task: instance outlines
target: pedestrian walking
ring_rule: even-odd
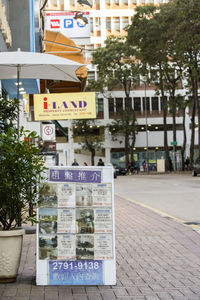
[[[102,159],[100,158],[98,162],[97,166],[104,166],[104,163]]]
[[[76,159],[74,159],[74,163],[73,161],[72,166],[79,166],[79,165]]]
[[[185,161],[185,166],[187,170],[189,170],[190,164],[190,160],[188,156],[187,157]]]
[[[142,162],[144,173],[146,170],[146,161],[144,159],[143,164]]]

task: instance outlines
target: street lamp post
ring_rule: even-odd
[[[148,141],[148,129],[147,114],[147,104],[146,89],[146,80],[144,81],[145,91],[145,104],[144,102],[145,106],[145,122],[146,138],[146,152],[147,168],[147,172],[149,172],[149,151],[148,146],[149,148]]]

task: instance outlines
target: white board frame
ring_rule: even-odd
[[[114,183],[113,168],[112,166],[96,167],[90,167],[86,166],[86,167],[79,166],[73,167],[57,166],[49,167],[48,174],[49,179],[49,175],[50,169],[57,170],[68,170],[73,168],[75,170],[92,170],[96,170],[101,171],[101,183],[111,183],[112,189],[112,232],[113,252],[113,259],[103,260],[103,285],[116,285],[116,262],[115,239],[115,232],[114,199]],[[37,224],[36,229],[36,285],[50,285],[49,282],[49,260],[43,260],[39,259],[39,242],[38,244],[39,236],[39,224]],[[37,209],[37,218],[39,222],[39,209]]]

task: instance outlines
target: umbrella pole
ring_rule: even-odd
[[[17,65],[17,94],[18,104],[17,117],[17,121],[18,137],[18,141],[20,138],[20,127],[19,129],[20,121],[19,123],[20,119],[19,121],[20,117],[20,101],[19,86],[20,70],[20,65]],[[21,224],[21,217],[19,217],[18,222],[17,226],[18,225],[20,228]],[[21,213],[21,209],[19,208],[18,207],[19,211],[19,216]]]
[[[17,119],[17,127],[19,132],[19,125],[20,121],[19,123],[20,113],[20,101],[19,86],[20,70],[20,65],[17,65],[17,96],[18,104]]]

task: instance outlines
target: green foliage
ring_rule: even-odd
[[[105,97],[105,93],[107,93],[107,98],[111,97],[111,91],[117,88],[121,88],[124,92],[126,99],[126,109],[120,113],[120,118],[107,125],[108,128],[115,128],[115,131],[112,130],[110,131],[115,141],[118,137],[123,138],[126,156],[127,158],[129,153],[131,145],[135,142],[135,124],[136,120],[134,111],[133,111],[131,106],[130,91],[139,84],[140,65],[131,54],[129,45],[126,43],[126,39],[112,36],[105,41],[105,47],[99,47],[93,54],[93,64],[97,66],[98,76],[97,81],[90,81],[90,88],[94,88],[96,91],[101,92]]]
[[[128,45],[126,44],[125,39],[116,37],[109,37],[105,42],[105,46],[97,48],[97,49],[93,54],[93,64],[97,66],[98,76],[96,85],[100,91],[107,90],[113,90],[118,84],[122,87],[127,97],[131,87],[133,87],[138,83],[139,77],[139,65],[130,54]]]
[[[91,154],[91,164],[94,165],[94,161],[95,151],[101,149],[102,147],[102,138],[99,134],[99,127],[97,124],[96,120],[90,119],[84,119],[80,120],[74,120],[72,124],[73,126],[73,138],[79,137],[80,139],[79,144],[81,144],[83,149],[88,150]]]
[[[120,112],[120,119],[119,117],[115,119],[107,126],[109,130],[109,131],[112,135],[112,139],[114,140],[118,140],[116,139],[121,136],[121,137],[128,136],[129,138],[129,144],[128,146],[130,149],[131,145],[131,140],[135,139],[135,137],[137,130],[137,123],[136,121],[134,112],[130,110],[125,110]]]
[[[0,132],[6,132],[10,126],[11,128],[15,122],[16,118],[17,118],[17,114],[18,100],[16,99],[9,101],[7,99],[1,98],[0,101]]]
[[[16,113],[15,112],[17,108],[16,101],[11,102],[8,106],[8,102],[2,99],[0,103],[3,113],[3,118],[1,113],[0,150],[0,179],[1,177],[0,186],[0,226],[2,230],[9,230],[16,227],[20,222],[24,222],[29,218],[28,214],[29,204],[33,204],[37,202],[38,189],[37,191],[38,184],[42,178],[42,172],[45,170],[44,165],[41,161],[40,150],[33,142],[37,137],[35,133],[33,132],[24,131],[23,127],[19,129],[13,127],[13,123],[16,117]]]

